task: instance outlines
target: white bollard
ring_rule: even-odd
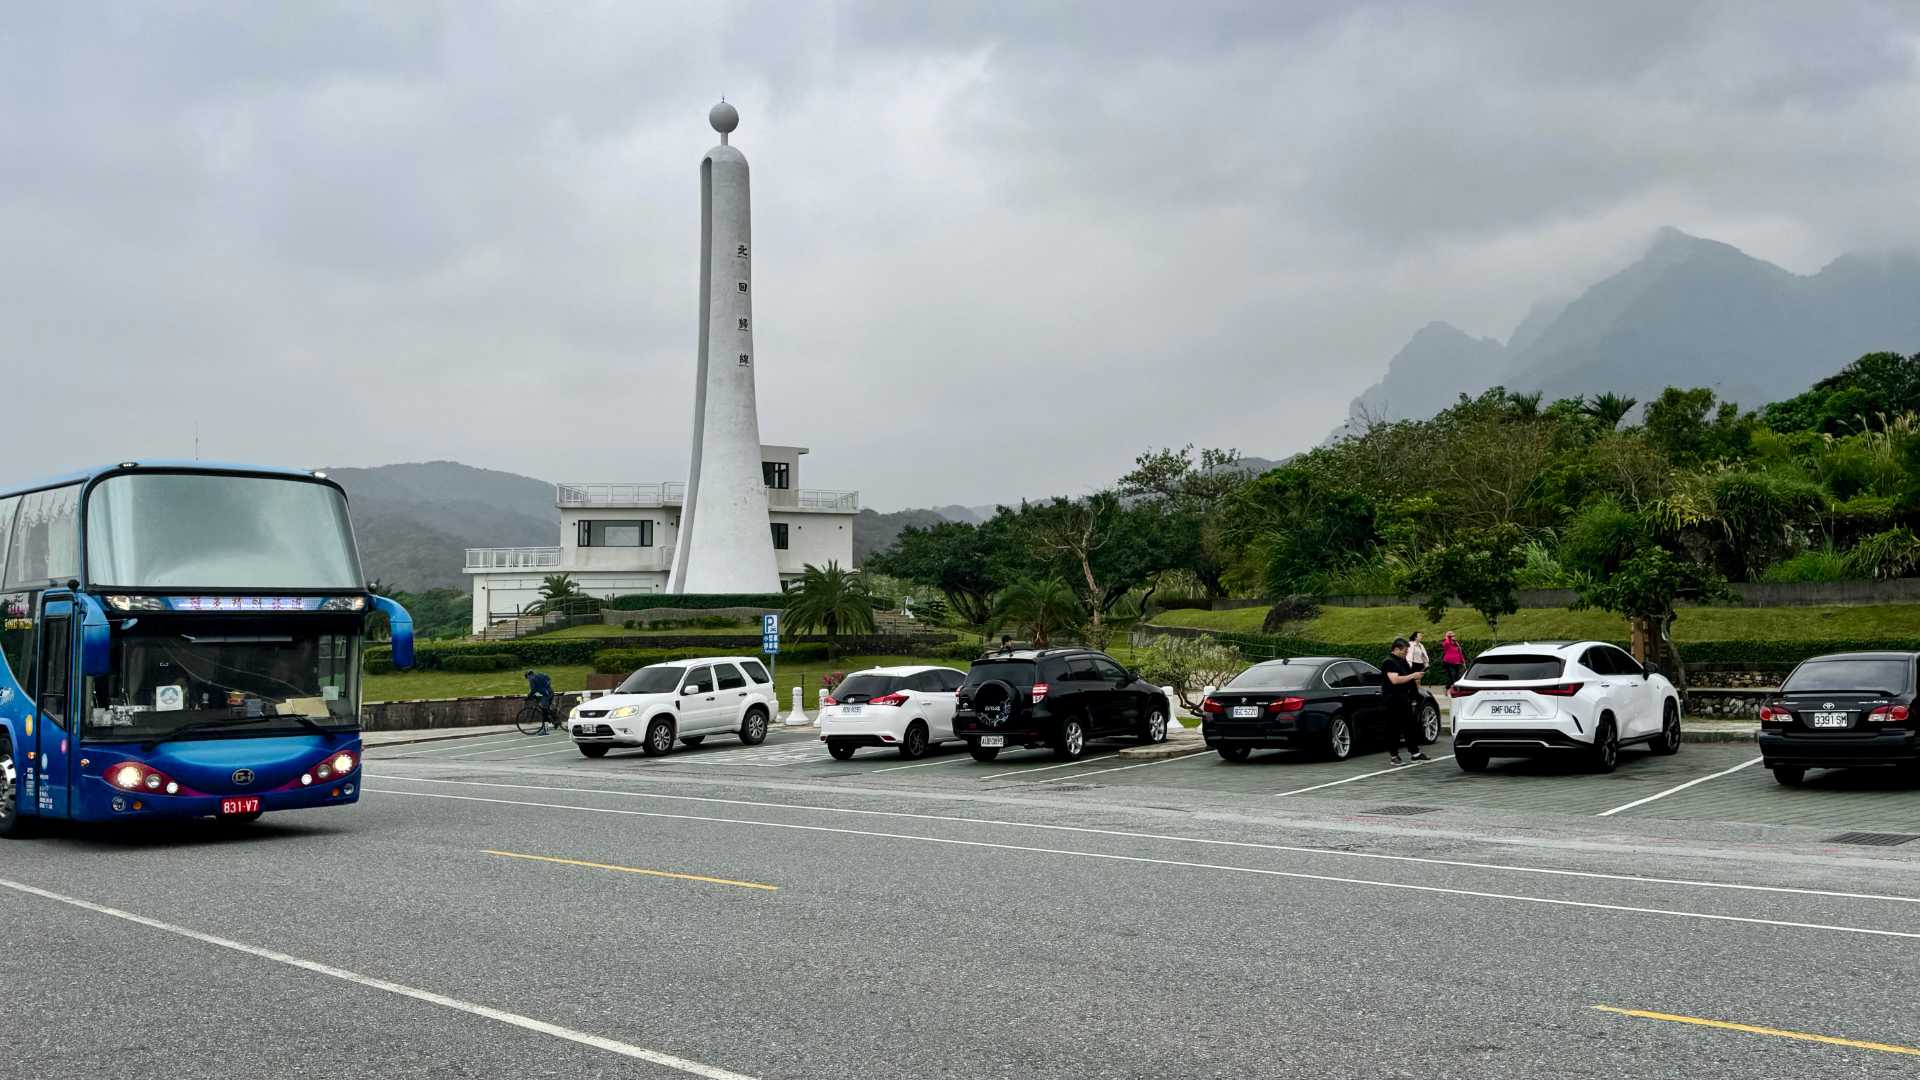
[[[1179,716],[1180,706],[1173,687],[1169,686],[1164,686],[1160,688],[1167,701],[1168,732],[1184,729],[1184,725]]]
[[[827,707],[826,703],[829,693],[826,689],[822,688],[816,691],[816,726],[820,717],[824,716],[824,709]]]
[[[794,727],[810,725],[812,721],[802,709],[802,689],[796,685],[792,690],[792,706],[783,721],[784,726]]]

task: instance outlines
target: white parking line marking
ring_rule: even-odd
[[[1802,922],[1512,894],[1247,867],[1117,854],[810,825],[725,818],[434,793],[362,788],[373,793],[661,819],[694,821],[966,847],[1189,869],[1196,869],[1335,884],[1369,886],[1385,889],[1647,915],[1658,915],[1699,920],[1920,940],[1920,932]]]
[[[501,1010],[262,948],[1,878],[0,887],[46,899],[247,955],[476,1016],[711,1080],[755,1080],[750,1076]]]
[[[1415,762],[1350,777],[1344,779],[1279,793],[1273,797],[1285,797],[1337,786],[1391,773],[1403,771],[1407,769],[1453,759],[1454,755],[1449,754],[1441,757],[1430,758],[1425,761]]]
[[[949,764],[973,760],[970,753],[955,753],[946,755],[937,760],[921,762],[908,765],[893,766],[870,771],[874,774],[938,765]]]
[[[1067,780],[1080,780],[1086,777],[1162,764],[1172,761],[1180,761],[1211,754],[1215,751],[1210,749],[1193,753],[1100,770],[1089,773],[1070,774],[1033,782],[1033,786]]]
[[[1710,780],[1726,776],[1761,762],[1763,758],[1757,757],[1727,769],[1683,783],[1663,791],[1605,811],[1595,815],[1599,817],[1607,817],[1653,802]]]
[[[1010,776],[1023,775],[1082,765],[1118,756],[1116,752],[1108,754],[1095,756],[1048,766],[1011,771],[978,778],[983,782]]]
[[[906,812],[768,802],[611,789],[590,789],[559,785],[535,785],[399,776],[384,779],[453,786],[476,786],[490,789],[572,793],[736,806],[785,811],[800,811],[1002,827],[1310,855],[1634,883],[1872,901],[1920,904],[1920,897],[1860,893],[1792,887],[1677,879],[1370,852],[1171,835],[1076,826]]]

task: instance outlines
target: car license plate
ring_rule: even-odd
[[[979,737],[979,745],[984,748],[997,748],[1005,746],[1005,737],[998,735],[989,735]]]
[[[1260,711],[1257,706],[1247,706],[1243,705],[1233,707],[1231,716],[1237,719],[1253,719],[1258,718]]]
[[[223,798],[218,806],[220,815],[234,815],[258,813],[261,809],[261,800],[257,797],[246,797],[242,798]]]
[[[863,709],[862,705],[844,705],[840,707],[842,715],[858,715],[862,713]]]
[[[1521,705],[1517,702],[1504,703],[1500,702],[1489,703],[1488,715],[1499,717],[1518,717],[1522,715]]]
[[[1846,712],[1813,712],[1812,717],[1812,726],[1818,728],[1844,728],[1849,726],[1850,714]]]

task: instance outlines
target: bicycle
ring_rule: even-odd
[[[537,701],[528,701],[519,712],[516,721],[516,726],[521,733],[532,736],[544,735],[550,728],[556,731],[563,730],[554,709],[550,706]]]

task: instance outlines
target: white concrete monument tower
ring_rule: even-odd
[[[768,519],[768,497],[763,475],[755,393],[752,318],[749,174],[747,159],[727,142],[739,119],[735,107],[722,101],[710,111],[709,120],[722,141],[707,153],[701,165],[702,223],[700,331],[690,472],[668,587],[670,593],[778,593],[780,582]]]

